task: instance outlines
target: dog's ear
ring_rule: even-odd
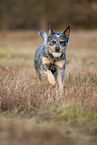
[[[64,33],[67,38],[69,38],[70,30],[70,26],[68,26],[63,33]]]
[[[55,32],[53,30],[50,24],[49,26],[49,30],[48,28],[49,32],[49,36],[53,33]]]

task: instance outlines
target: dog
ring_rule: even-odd
[[[49,84],[51,84],[53,86],[57,85],[56,84],[56,82],[58,82],[59,88],[62,89],[64,85],[65,70],[66,64],[66,51],[69,44],[70,26],[67,27],[64,32],[60,33],[58,32],[54,32],[50,24],[49,28],[49,32],[48,37],[45,31],[41,30],[39,33],[43,40],[43,44],[39,46],[36,50],[34,60],[34,64],[36,72],[36,73],[41,81],[43,78],[43,76],[47,76]]]

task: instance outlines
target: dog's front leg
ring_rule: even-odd
[[[49,84],[52,84],[50,85],[55,86],[56,82],[54,76],[51,71],[46,68],[46,66],[44,66],[44,67],[46,71],[44,72],[47,76]]]
[[[55,81],[54,75],[52,73],[47,67],[48,63],[49,64],[53,62],[48,58],[43,56],[42,59],[42,64],[43,62],[42,69],[40,70],[44,70],[43,73],[46,74],[47,78],[48,78],[48,82],[53,86],[55,86],[56,82]]]

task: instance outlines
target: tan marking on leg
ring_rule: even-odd
[[[45,68],[47,71],[45,73],[47,76],[49,84],[52,84],[50,85],[55,86],[56,82],[54,77],[51,71],[49,70],[45,67]]]
[[[59,60],[61,61],[56,61],[55,64],[56,65],[60,68],[62,68],[65,63],[65,60]]]
[[[47,73],[48,80],[51,85],[54,86],[55,86],[56,82],[55,83],[55,79],[51,71],[48,70]]]
[[[47,64],[52,63],[52,61],[46,57],[42,57],[42,60],[43,64]]]

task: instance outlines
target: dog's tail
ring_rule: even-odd
[[[42,37],[44,45],[45,44],[47,44],[47,35],[45,31],[41,30],[38,34]]]

